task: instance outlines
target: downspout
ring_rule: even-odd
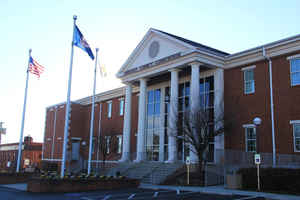
[[[270,101],[271,115],[272,133],[272,139],[273,157],[273,166],[276,166],[276,151],[275,136],[274,119],[274,111],[273,94],[272,77],[272,63],[271,59],[267,56],[266,55],[265,49],[266,48],[262,47],[263,57],[268,60],[269,64],[269,75],[270,93]]]

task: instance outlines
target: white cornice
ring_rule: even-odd
[[[300,58],[300,54],[298,54],[291,56],[287,57],[287,60],[296,59]]]
[[[148,68],[126,75],[122,77],[122,81],[127,82],[133,81],[144,77],[150,77],[159,74],[177,67],[183,66],[191,63],[197,61],[203,64],[205,64],[209,66],[219,67],[223,68],[223,61],[218,59],[212,58],[208,56],[204,55],[202,55],[198,52],[194,52],[194,53],[189,54],[167,62]]]

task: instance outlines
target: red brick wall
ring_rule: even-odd
[[[269,74],[268,65],[268,61],[265,60],[230,69],[224,71],[224,92],[225,114],[229,120],[234,120],[234,126],[225,134],[225,148],[245,151],[245,131],[242,125],[245,124],[252,124],[255,117],[259,117],[262,119],[262,123],[257,129],[259,137],[259,146],[260,152],[272,152],[272,134],[271,125],[270,102]],[[284,154],[289,154],[294,152],[293,148],[293,136],[292,127],[289,123],[290,120],[295,120],[300,119],[300,108],[297,103],[300,102],[300,86],[291,87],[290,80],[290,66],[289,61],[285,58],[300,52],[296,52],[291,54],[272,58],[273,72],[274,113],[275,124],[276,144],[277,153]],[[252,65],[257,65],[254,70],[255,88],[255,94],[244,94],[244,82],[243,73],[240,69]]]

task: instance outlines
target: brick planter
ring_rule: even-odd
[[[0,173],[0,184],[9,184],[22,183],[26,182],[31,179],[30,178],[34,176],[34,174],[32,173]]]
[[[106,189],[116,189],[133,188],[137,188],[139,184],[139,180],[131,179],[120,179],[116,178],[112,179],[92,179],[94,178],[86,179],[54,179],[50,180],[48,179],[34,178],[29,181],[27,185],[27,191],[32,192],[79,192],[99,190]]]

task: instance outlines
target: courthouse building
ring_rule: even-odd
[[[96,99],[93,142],[93,162],[101,162],[102,156],[98,146],[102,139],[110,147],[106,150],[108,154],[107,160],[112,162],[151,161],[169,163],[185,161],[188,155],[193,163],[198,158],[183,141],[169,133],[170,128],[177,130],[178,123],[174,123],[174,118],[189,109],[195,109],[201,106],[205,106],[213,116],[218,115],[220,105],[224,106],[224,114],[231,114],[235,120],[234,126],[227,132],[214,138],[209,145],[209,162],[214,163],[225,162],[230,158],[225,156],[224,152],[252,153],[258,151],[266,156],[265,162],[276,164],[288,164],[292,163],[300,166],[300,68],[300,35],[291,37],[233,54],[228,53],[155,29],[150,29],[120,69],[117,76],[126,86],[97,94]],[[91,97],[87,97],[71,103],[70,124],[68,142],[68,159],[70,163],[83,163],[88,157],[91,102]],[[62,156],[62,151],[65,109],[65,103],[48,106],[46,113],[43,160],[60,163]],[[259,126],[254,125],[252,120],[256,117],[261,118],[262,122]]]

